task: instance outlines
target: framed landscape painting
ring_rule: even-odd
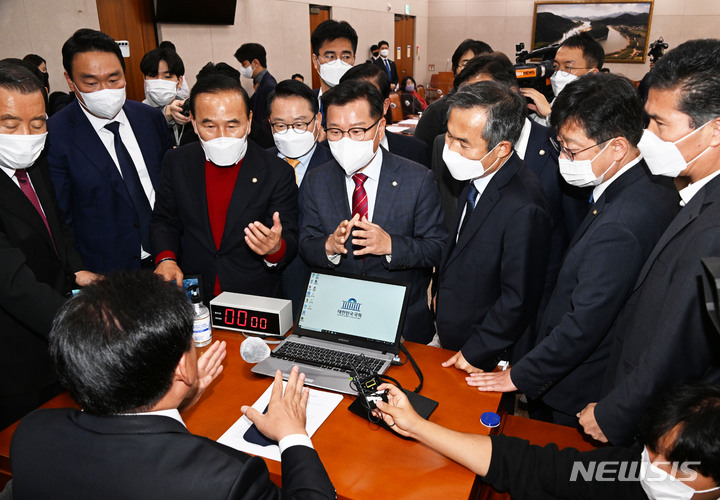
[[[560,43],[573,34],[587,31],[605,48],[605,62],[628,63],[645,63],[653,5],[652,1],[641,2],[627,1],[536,1],[533,23],[532,50],[556,43]]]

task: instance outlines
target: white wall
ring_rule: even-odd
[[[279,80],[288,78],[294,73],[302,73],[308,83],[311,79],[309,4],[331,5],[331,17],[336,20],[345,20],[355,28],[359,37],[356,62],[360,63],[369,58],[368,47],[381,39],[394,40],[394,13],[404,13],[406,2],[410,7],[410,15],[416,16],[416,45],[420,45],[420,52],[415,62],[415,67],[426,71],[427,37],[427,14],[428,0],[406,0],[403,4],[384,0],[366,0],[362,6],[355,0],[318,0],[311,2],[307,0],[238,0],[234,26],[200,26],[169,24],[160,24],[157,29],[160,40],[170,40],[175,44],[186,65],[186,75],[191,86],[197,72],[208,61],[218,62],[223,61],[239,68],[239,64],[233,57],[235,50],[245,42],[255,42],[264,45],[268,55],[268,70]]]
[[[310,56],[309,3],[332,6],[332,19],[349,21],[359,34],[357,62],[366,60],[369,46],[381,39],[394,40],[394,13],[404,13],[406,3],[410,8],[410,14],[416,17],[416,44],[421,48],[415,62],[415,77],[419,84],[429,82],[428,64],[434,64],[437,72],[444,70],[456,46],[465,38],[481,39],[513,58],[515,44],[522,41],[529,45],[532,29],[534,0],[405,0],[401,2],[387,0],[238,0],[235,24],[231,26],[178,25],[162,24],[158,26],[159,39],[173,41],[185,62],[189,83],[193,83],[195,74],[208,61],[224,61],[239,67],[232,54],[244,42],[257,42],[264,45],[268,53],[269,70],[280,80],[296,72],[302,73],[309,82],[311,71]],[[37,53],[48,60],[51,89],[67,91],[67,86],[62,75],[60,48],[66,39],[80,27],[99,28],[96,2],[91,0],[0,0],[0,57],[21,57],[28,53]],[[650,37],[651,42],[663,35],[671,48],[688,39],[720,36],[720,0],[655,0]],[[637,80],[649,69],[646,64],[609,64],[611,70]]]
[[[449,60],[457,45],[466,38],[480,39],[490,44],[494,50],[504,52],[514,61],[515,45],[523,41],[528,48],[531,44],[534,0],[477,1],[473,0],[429,0],[428,19],[428,43],[429,47],[428,64],[435,64],[436,71],[451,70]],[[720,37],[720,0],[655,0],[649,40],[654,41],[661,35],[672,48],[689,39]],[[607,64],[612,72],[621,74],[638,81],[649,69],[649,61],[644,64]]]
[[[49,73],[51,91],[57,90],[67,92],[69,88],[63,75],[61,48],[64,42],[79,28],[99,29],[98,11],[95,0],[0,0],[0,58],[13,57],[21,58],[30,53],[35,53],[46,59]]]

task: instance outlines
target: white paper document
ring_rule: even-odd
[[[402,133],[410,129],[408,128],[410,127],[404,126],[387,125],[386,127],[385,127],[387,131],[395,133]]]
[[[253,424],[244,414],[219,438],[218,442],[247,453],[271,459],[280,462],[280,451],[278,445],[273,444],[265,446],[249,442],[243,437]],[[337,406],[343,398],[342,394],[334,393],[313,389],[309,389],[309,395],[307,406],[306,430],[310,438]],[[252,406],[260,412],[264,411],[270,400],[272,389],[272,382],[268,388]],[[284,381],[283,386],[283,391],[288,382]]]
[[[414,127],[418,125],[419,121],[419,119],[407,119],[401,121],[396,124],[397,126]]]

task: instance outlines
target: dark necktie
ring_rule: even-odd
[[[27,173],[25,169],[15,169],[15,175],[22,191],[34,207],[42,219],[49,233],[54,247],[54,240],[51,233],[47,219],[42,209],[38,198],[29,180]]]
[[[121,138],[119,131],[120,122],[112,122],[105,125],[105,128],[113,133],[114,139],[114,147],[124,182],[130,196],[139,219],[142,247],[148,252],[150,248],[149,237],[149,226],[152,209],[143,188],[135,165]]]
[[[476,205],[477,196],[479,192],[473,182],[471,182],[465,206],[465,213],[459,232],[460,235],[468,224],[468,223]]]
[[[384,60],[387,73],[390,80],[392,83],[392,74],[388,59],[386,59]]]
[[[352,216],[359,214],[361,219],[363,217],[368,218],[368,200],[366,191],[364,187],[364,183],[367,179],[367,175],[361,173],[353,174],[353,180],[355,183],[355,187],[352,198]]]

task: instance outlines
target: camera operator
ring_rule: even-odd
[[[604,60],[604,51],[602,47],[589,33],[581,32],[570,37],[561,43],[553,62],[554,72],[550,79],[552,86],[553,93],[556,97],[568,83],[587,73],[597,72],[602,68]],[[531,118],[541,125],[549,126],[549,117],[552,105],[540,91],[530,88],[521,88],[521,93],[533,102],[528,104],[528,108],[536,114]]]

